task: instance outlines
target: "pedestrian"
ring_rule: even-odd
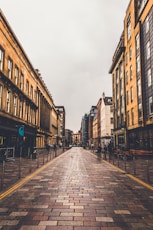
[[[97,151],[97,157],[99,161],[101,158],[101,146],[98,146]]]
[[[108,146],[104,145],[104,159],[106,160],[107,147]]]
[[[111,158],[112,153],[113,155],[113,144],[110,142],[108,145],[109,157],[110,160]]]
[[[94,150],[94,144],[92,142],[91,147],[92,153]]]

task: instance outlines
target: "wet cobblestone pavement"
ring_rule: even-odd
[[[100,161],[92,154],[88,151],[77,147],[69,150],[59,157],[48,163],[44,169],[32,177],[24,184],[11,194],[0,201],[0,229],[7,230],[57,230],[130,230],[142,230],[153,229],[153,191],[133,180],[125,173],[121,171],[102,160]]]

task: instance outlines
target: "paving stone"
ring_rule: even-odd
[[[25,216],[29,213],[27,212],[13,212],[9,215],[12,216]]]
[[[115,210],[113,211],[117,214],[131,214],[129,210]]]
[[[14,226],[18,224],[20,222],[17,220],[0,220],[0,225],[3,226],[3,225],[8,226]]]
[[[58,226],[62,226],[60,225],[65,226],[83,226],[83,221],[58,221]]]
[[[25,225],[21,227],[20,230],[46,230],[46,227],[44,226],[32,226],[28,225],[30,226]]]
[[[4,211],[4,213],[8,211],[8,208],[0,208],[0,213],[3,213]]]
[[[96,217],[96,221],[107,222],[114,222],[113,218],[109,217]]]
[[[144,187],[131,179],[124,173],[118,171],[104,161],[98,162],[95,156],[84,149],[78,148],[73,148],[49,164],[48,167],[41,171],[27,182],[3,200],[0,201],[0,228],[10,230],[16,230],[20,228],[20,230],[79,230],[153,230],[153,209],[152,202],[153,196],[152,191]]]
[[[57,221],[40,221],[39,225],[44,226],[53,226],[57,225]]]

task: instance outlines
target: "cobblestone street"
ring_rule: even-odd
[[[50,230],[54,230],[58,229],[67,230],[139,230],[153,229],[153,192],[136,181],[131,179],[128,175],[107,162],[97,159],[95,155],[84,149],[76,147],[71,149],[49,162],[44,168],[34,175],[15,191],[0,201],[0,229],[7,230]]]

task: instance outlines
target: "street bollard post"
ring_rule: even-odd
[[[147,178],[148,182],[150,182],[150,178],[149,167],[149,160],[147,160]]]

